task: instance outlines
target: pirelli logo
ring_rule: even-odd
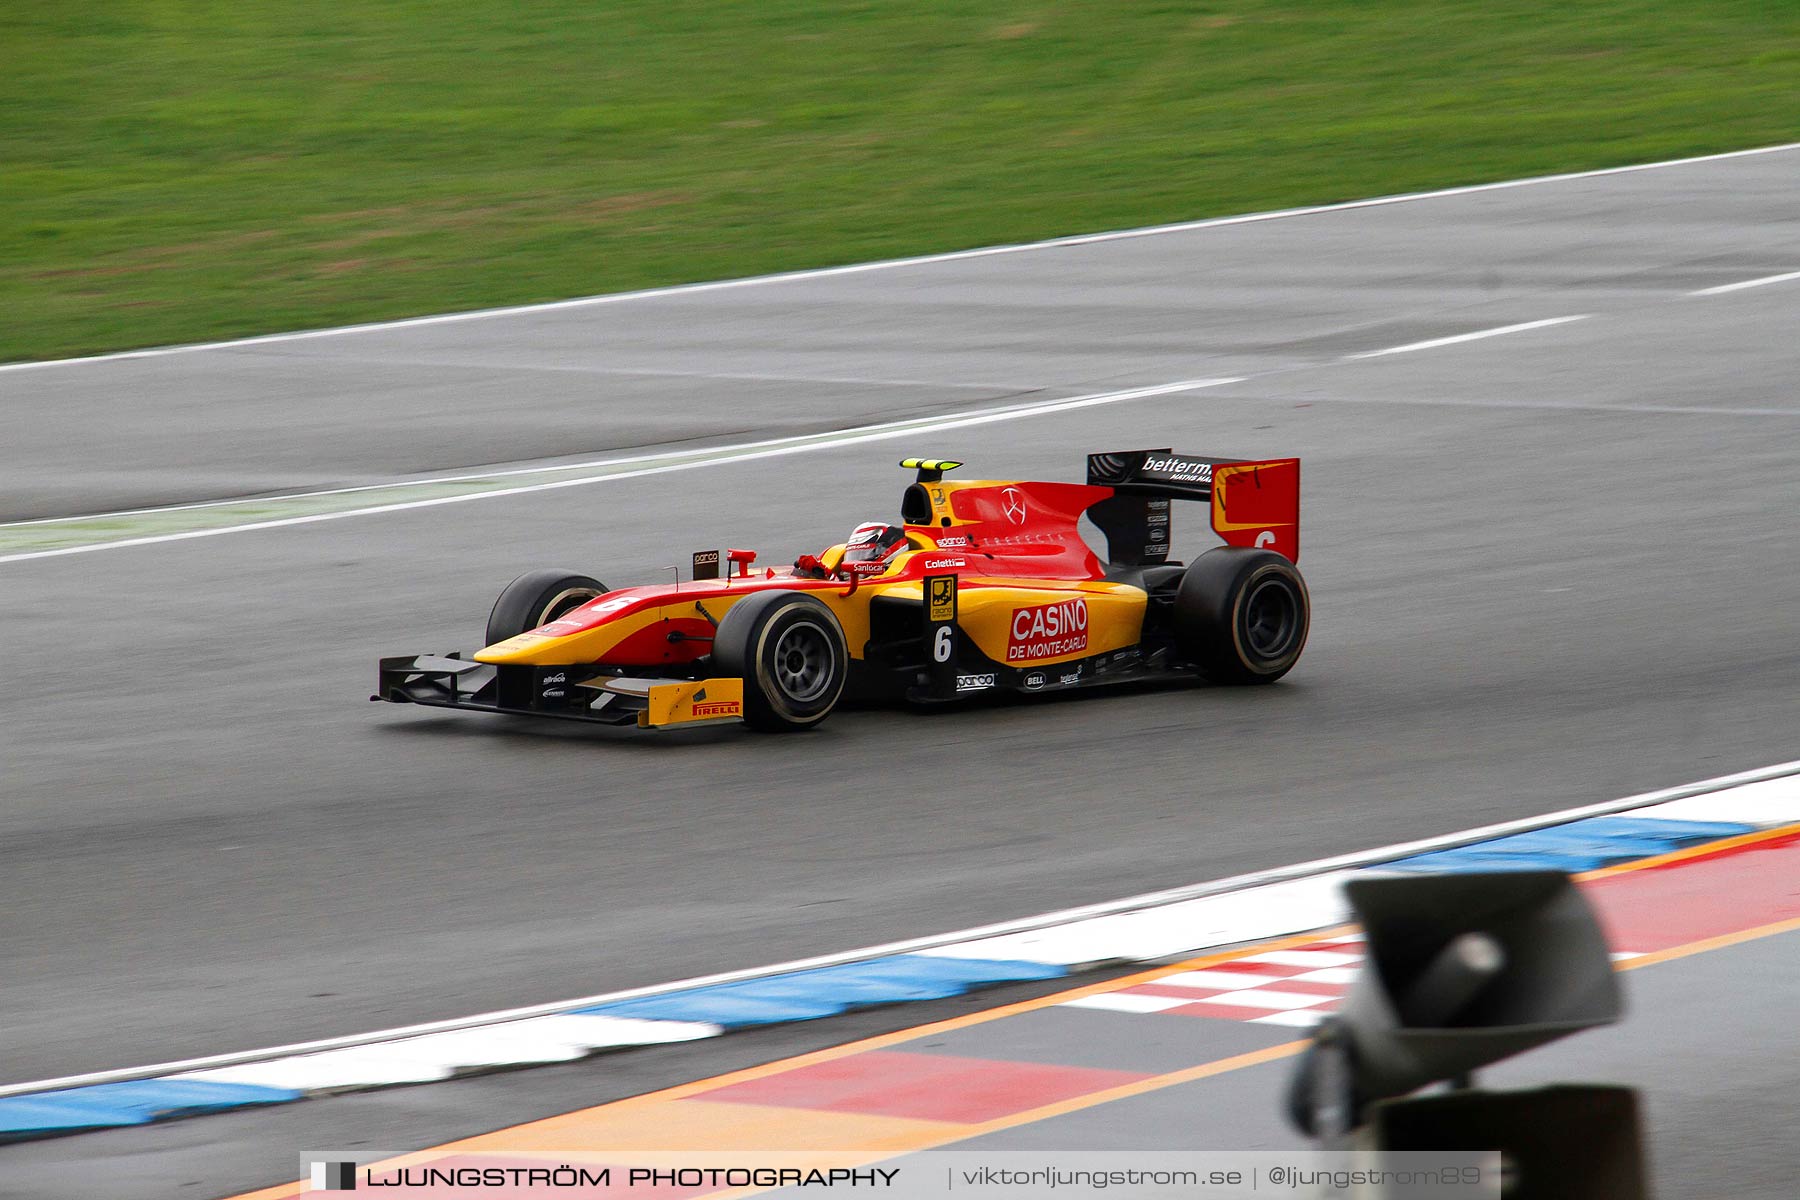
[[[956,613],[956,576],[939,576],[926,579],[928,599],[928,622],[935,624],[955,621]]]
[[[741,717],[741,704],[737,701],[694,702],[692,709],[695,718],[719,717]]]

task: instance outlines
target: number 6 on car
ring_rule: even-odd
[[[957,577],[953,575],[929,575],[923,581],[925,600],[926,635],[931,657],[931,691],[938,696],[953,695],[956,687],[955,634],[957,615]]]
[[[503,590],[488,619],[484,648],[474,653],[383,658],[375,700],[649,727],[736,720],[769,732],[817,726],[847,696],[867,701],[946,702],[989,691],[1035,692],[1196,675],[1224,684],[1271,683],[1295,666],[1310,627],[1310,596],[1298,569],[1299,460],[1236,460],[1177,454],[1165,449],[1088,455],[1086,483],[945,480],[954,460],[905,459],[918,475],[902,496],[899,522],[864,522],[843,542],[785,568],[752,573],[753,551],[720,552],[697,552],[690,581],[610,590],[595,577],[561,569],[528,572]],[[1171,500],[1205,502],[1218,544],[1187,564],[1171,559]],[[1105,559],[1084,542],[1077,524],[1085,515],[1106,539]]]

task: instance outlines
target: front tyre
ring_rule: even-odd
[[[490,613],[486,628],[486,645],[493,645],[548,623],[605,593],[608,589],[598,579],[560,569],[544,569],[527,573],[516,579],[503,590]]]
[[[1310,629],[1310,595],[1303,579],[1293,563],[1273,551],[1221,546],[1205,553],[1186,569],[1176,595],[1174,624],[1178,644],[1185,657],[1213,681],[1235,684],[1271,683],[1288,672],[1298,662]]]
[[[809,596],[781,590],[758,592],[732,605],[715,630],[712,659],[715,673],[744,679],[744,714],[747,725],[764,732],[796,731],[817,725],[832,711],[846,685],[850,662],[846,641],[838,620],[824,604]]]

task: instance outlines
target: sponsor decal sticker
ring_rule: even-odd
[[[966,560],[962,558],[938,558],[925,560],[923,566],[927,569],[936,569],[959,568],[966,566]]]
[[[990,689],[995,686],[996,676],[991,674],[957,675],[956,692],[966,692]]]
[[[963,535],[947,535],[936,538],[936,543],[939,549],[966,548],[971,545],[970,539]]]
[[[1009,487],[1001,492],[1002,509],[1007,518],[1013,525],[1022,525],[1027,518],[1028,510],[1025,494],[1019,488]]]
[[[1059,683],[1063,685],[1072,685],[1080,683],[1081,673],[1078,668],[1075,672],[1062,674],[1059,679]]]
[[[734,717],[741,716],[741,704],[736,701],[695,702],[692,707],[693,714],[696,718],[709,717]]]
[[[1169,482],[1194,483],[1212,483],[1214,464],[1175,457],[1152,457],[1146,459],[1142,469],[1146,473],[1153,472],[1167,476]]]
[[[1032,672],[1025,677],[1023,682],[1025,689],[1034,690],[1040,689],[1046,685],[1046,676],[1041,672]]]
[[[1084,598],[1078,597],[1065,601],[1014,610],[1006,661],[1012,662],[1060,656],[1085,650],[1088,644],[1088,609]]]
[[[929,592],[928,619],[931,624],[952,621],[955,617],[955,581],[953,577],[934,578],[929,581]]]

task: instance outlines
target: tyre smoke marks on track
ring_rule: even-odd
[[[452,481],[417,481],[393,485],[392,494],[417,496],[381,504],[336,508],[348,494],[342,489],[274,501],[260,500],[166,509],[120,516],[108,540],[92,519],[0,526],[0,544],[41,546],[0,555],[1,564],[307,524],[534,493],[909,437],[1212,388],[1245,381],[1242,377],[1219,377],[1059,398],[995,409],[971,410],[914,420],[853,427],[818,435],[729,445],[646,462],[640,458],[600,461],[542,470],[547,479],[535,483],[493,483],[503,475],[465,477]],[[303,509],[322,506],[332,509],[246,521],[246,513]],[[143,528],[186,521],[203,527],[142,534]],[[626,468],[567,478],[569,472],[609,466]],[[417,495],[422,492],[441,492],[448,487],[465,489],[451,494]]]

